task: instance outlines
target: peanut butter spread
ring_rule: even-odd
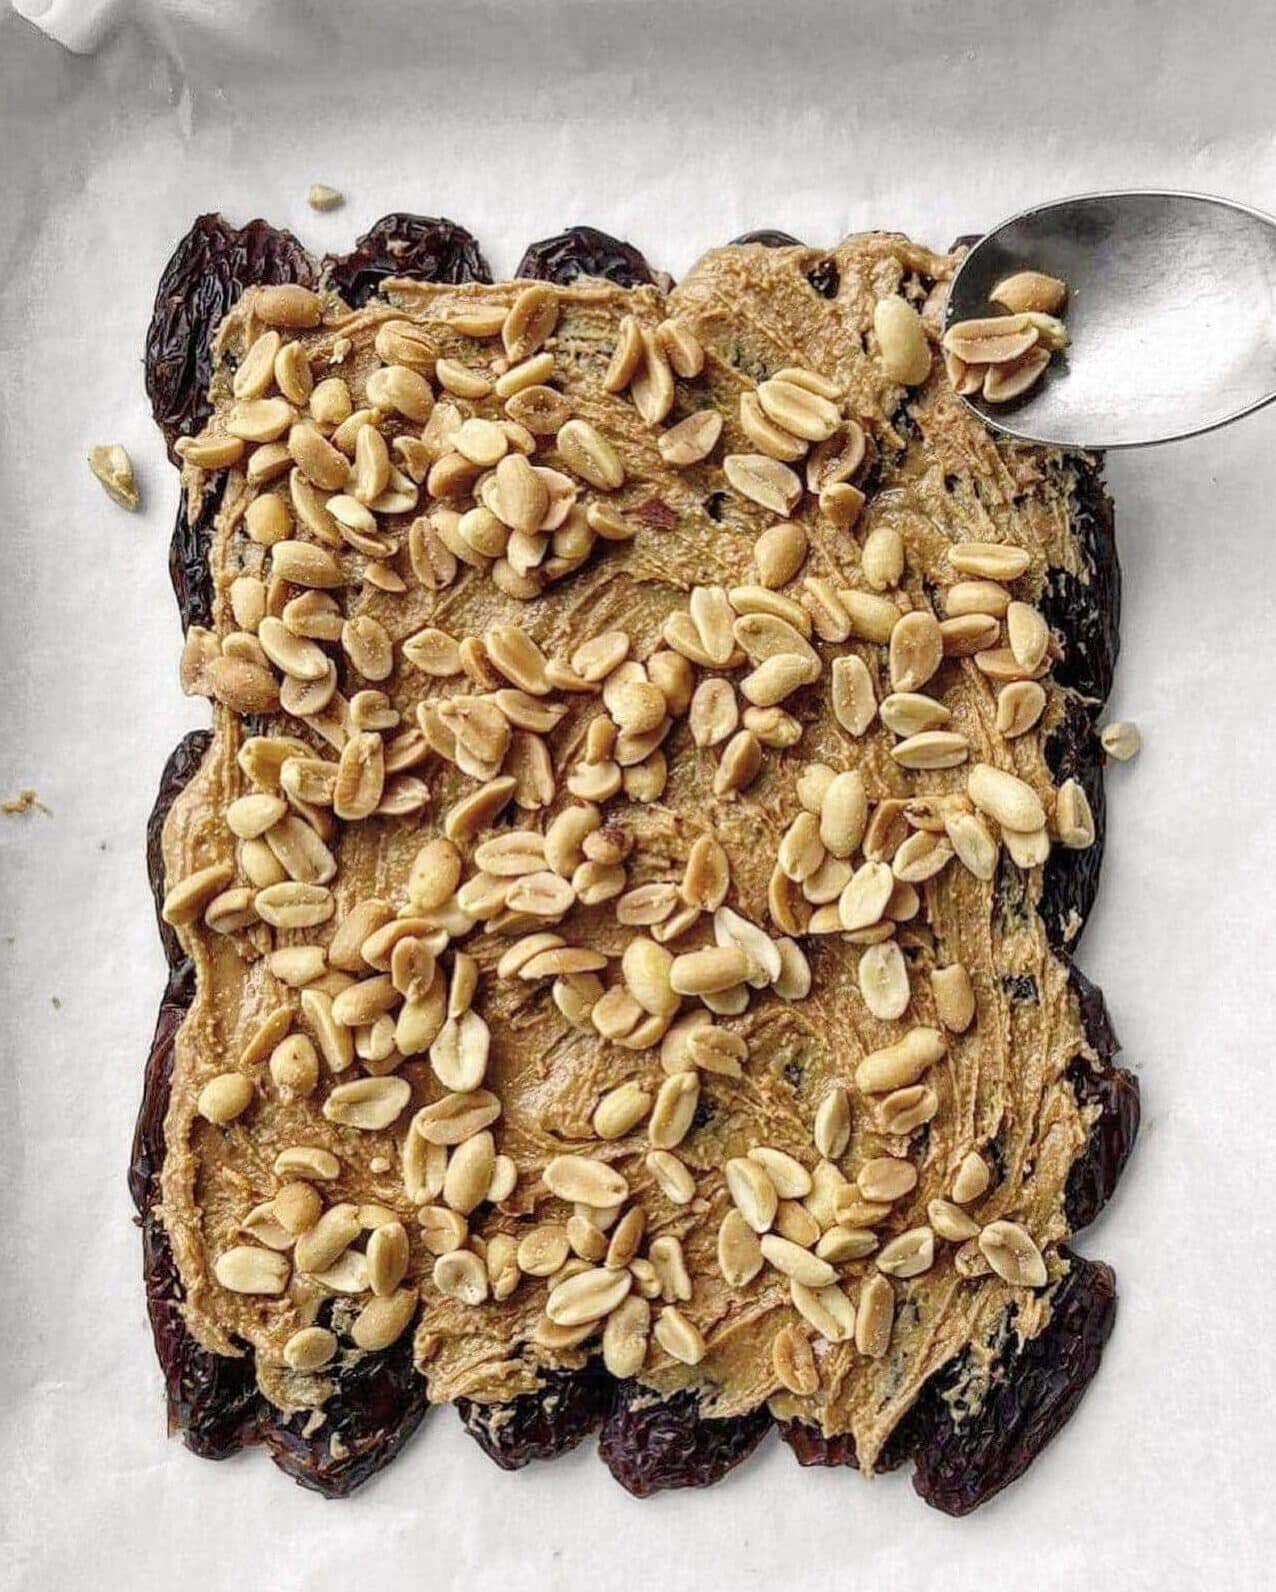
[[[660,1393],[693,1385],[711,1416],[772,1407],[853,1438],[867,1470],[931,1372],[973,1348],[970,1399],[1011,1318],[1024,1337],[1045,1326],[1044,1284],[1063,1270],[1064,1186],[1089,1129],[1063,1071],[1087,1047],[1070,983],[1034,909],[1051,845],[1088,845],[1094,827],[1080,787],[1053,788],[1042,747],[1065,698],[1048,673],[1058,646],[1034,606],[1048,565],[1077,570],[1067,458],[998,443],[962,408],[936,348],[944,286],[957,260],[874,234],[832,252],[740,246],[713,251],[675,289],[387,283],[385,299],[358,311],[295,287],[249,290],[220,331],[213,420],[184,450],[189,501],[229,466],[214,545],[215,625],[187,636],[183,683],[214,700],[215,739],[166,825],[167,910],[197,968],[197,996],[177,1039],[161,1196],[193,1334],[212,1351],[255,1354],[262,1389],[284,1408],[321,1408],[343,1366],[411,1331],[431,1399],[504,1400],[591,1356]],[[832,297],[807,280],[821,259],[837,266]]]

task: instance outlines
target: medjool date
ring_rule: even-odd
[[[854,1438],[850,1433],[825,1436],[816,1426],[797,1420],[777,1422],[780,1437],[792,1450],[799,1464],[804,1467],[845,1467],[858,1470],[859,1466]],[[890,1434],[875,1463],[874,1474],[880,1474],[896,1470],[910,1458],[919,1441],[924,1438],[924,1410],[915,1404]]]
[[[1061,720],[1045,742],[1044,756],[1057,786],[1070,777],[1077,779],[1086,792],[1094,819],[1095,837],[1092,845],[1080,851],[1054,844],[1044,867],[1042,889],[1038,907],[1052,947],[1070,953],[1078,942],[1097,895],[1106,834],[1106,808],[1101,747],[1095,732],[1093,712],[1079,696],[1067,695]]]
[[[275,1463],[302,1486],[326,1497],[346,1497],[391,1462],[419,1425],[428,1407],[425,1381],[414,1369],[412,1354],[413,1334],[409,1331],[387,1350],[368,1354],[339,1373],[336,1392],[323,1406],[323,1420],[316,1425],[311,1411],[299,1411],[288,1415],[264,1405],[261,1433]]]
[[[1065,1192],[1065,1212],[1073,1232],[1091,1223],[1110,1199],[1133,1149],[1140,1123],[1141,1111],[1139,1082],[1132,1072],[1113,1064],[1120,1047],[1101,992],[1075,966],[1069,965],[1070,978],[1077,993],[1083,1027],[1097,1058],[1094,1062],[1079,1054],[1070,1064],[1067,1075],[1080,1105],[1100,1107],[1085,1149],[1070,1170]]]
[[[578,1371],[548,1373],[539,1389],[507,1401],[482,1403],[467,1399],[457,1399],[457,1412],[466,1431],[495,1464],[506,1470],[519,1470],[533,1460],[552,1459],[574,1448],[601,1423],[610,1401],[610,1385],[607,1377],[593,1367]]]
[[[467,229],[445,218],[426,217],[408,213],[392,213],[385,216],[357,240],[354,250],[344,255],[324,257],[322,277],[350,306],[361,307],[378,291],[382,282],[389,277],[406,277],[433,283],[492,282],[490,269],[475,238]]]
[[[773,1423],[765,1405],[744,1416],[725,1420],[707,1419],[700,1415],[698,1398],[693,1391],[679,1392],[664,1400],[633,1382],[618,1385],[612,1408],[602,1425],[599,1453],[617,1481],[636,1497],[646,1497],[665,1489],[710,1486],[749,1456]]]
[[[732,246],[756,244],[769,248],[788,247],[793,246],[802,247],[800,240],[780,229],[757,229],[740,235],[731,240]]]
[[[206,483],[206,490],[195,512],[189,515],[185,499],[179,503],[169,550],[169,573],[184,632],[193,624],[211,628],[213,621],[213,585],[209,559],[213,526],[222,501],[226,477],[222,471]]]
[[[635,287],[656,281],[643,254],[631,244],[592,227],[576,225],[555,236],[529,245],[517,269],[516,276],[567,285],[581,276],[603,278],[621,287]]]
[[[146,844],[146,860],[148,879],[155,907],[157,924],[169,968],[175,970],[184,962],[185,956],[174,929],[162,919],[162,908],[165,892],[165,878],[162,846],[164,824],[173,802],[198,769],[212,739],[211,731],[199,730],[188,733],[169,756],[162,774],[156,799],[147,823]]]
[[[313,283],[312,260],[295,238],[259,219],[237,229],[216,213],[200,216],[175,249],[161,276],[145,343],[145,383],[154,418],[164,434],[170,456],[176,463],[175,440],[202,430],[210,412],[208,392],[212,371],[211,341],[216,328],[247,286],[256,284]]]
[[[979,1410],[959,1420],[943,1396],[957,1381],[963,1366],[932,1379],[921,1395],[928,1408],[929,1433],[917,1447],[913,1487],[928,1504],[951,1515],[966,1515],[1020,1476],[1071,1416],[1098,1369],[1103,1349],[1115,1322],[1117,1296],[1114,1273],[1106,1265],[1063,1251],[1071,1269],[1052,1292],[1050,1321],[1039,1336],[1008,1350],[993,1373],[993,1380]]]

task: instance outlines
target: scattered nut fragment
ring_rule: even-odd
[[[114,502],[129,511],[135,511],[140,506],[140,495],[131,458],[123,446],[119,444],[93,446],[88,456],[91,471]]]
[[[1122,762],[1128,761],[1135,757],[1141,748],[1141,735],[1137,725],[1129,721],[1113,721],[1104,725],[1100,732],[1101,745],[1108,756]]]
[[[1067,284],[1060,279],[1036,270],[1023,270],[999,281],[989,293],[990,300],[1015,315],[1029,312],[1056,315],[1066,302],[1068,291]]]
[[[307,191],[307,202],[311,208],[319,212],[328,212],[340,207],[344,202],[344,196],[339,190],[324,184],[315,183]]]

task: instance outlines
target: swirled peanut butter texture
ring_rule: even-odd
[[[387,283],[384,298],[358,311],[300,288],[250,289],[220,330],[212,421],[185,449],[185,489],[197,501],[210,469],[230,466],[213,545],[215,624],[188,635],[182,679],[215,703],[212,748],[166,821],[167,910],[197,968],[197,996],[177,1039],[161,1198],[194,1336],[218,1354],[253,1353],[263,1391],[282,1407],[321,1411],[342,1366],[410,1332],[431,1399],[504,1400],[589,1357],[662,1393],[693,1386],[710,1416],[771,1407],[853,1439],[867,1469],[929,1375],[972,1348],[970,1401],[1015,1306],[1015,1332],[1032,1337],[1048,1319],[1043,1284],[1063,1271],[1064,1187],[1089,1129],[1063,1071],[1087,1046],[1066,971],[1034,910],[1049,849],[1094,838],[1080,787],[1055,788],[1042,749],[1067,696],[1049,672],[1059,649],[1035,607],[1048,566],[1078,570],[1067,458],[995,442],[953,394],[936,343],[943,288],[957,262],[884,234],[843,243],[834,298],[808,284],[814,251],[738,246],[713,251],[675,289]],[[996,888],[1009,868],[1023,884],[1019,911]]]

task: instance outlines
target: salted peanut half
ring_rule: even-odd
[[[140,506],[140,495],[131,458],[124,447],[119,444],[93,446],[88,456],[89,468],[112,500],[126,510],[134,511]]]
[[[1033,347],[1012,363],[990,365],[984,372],[982,383],[983,396],[990,402],[999,403],[1009,402],[1022,396],[1034,386],[1044,373],[1050,362],[1052,350],[1039,344]]]
[[[300,1329],[289,1337],[283,1348],[284,1363],[291,1369],[300,1372],[313,1372],[321,1369],[337,1355],[339,1344],[336,1335],[328,1329],[315,1326]]]
[[[1032,787],[1018,777],[984,763],[973,765],[967,778],[967,793],[976,807],[1007,829],[1027,833],[1040,829],[1045,824],[1045,813],[1041,801]]]
[[[1133,759],[1141,749],[1141,736],[1138,726],[1130,721],[1113,721],[1104,725],[1100,731],[1100,741],[1104,751],[1111,758],[1123,762]]]
[[[855,1335],[856,1311],[845,1291],[835,1283],[818,1288],[811,1288],[795,1280],[790,1281],[790,1298],[794,1307],[802,1317],[822,1338],[831,1343],[850,1341]]]
[[[229,864],[215,864],[195,871],[169,889],[164,899],[161,915],[166,923],[175,926],[189,925],[199,918],[212,900],[229,885],[234,876],[234,868]]]
[[[735,1157],[727,1161],[724,1171],[729,1191],[737,1210],[754,1232],[760,1234],[767,1232],[774,1221],[778,1206],[778,1194],[765,1169],[751,1158]]]
[[[674,1305],[666,1305],[657,1318],[654,1330],[655,1339],[662,1349],[673,1358],[686,1365],[693,1366],[701,1362],[707,1352],[707,1345],[700,1331],[690,1319]]]
[[[1046,705],[1046,692],[1036,681],[1023,680],[1007,683],[998,691],[995,727],[1002,736],[1009,739],[1025,734],[1039,722]]]
[[[831,674],[831,701],[834,715],[839,725],[851,735],[857,738],[865,734],[878,710],[873,681],[866,664],[858,654],[848,653],[833,659]]]
[[[1068,291],[1066,281],[1032,269],[1011,274],[998,282],[989,293],[990,300],[1013,314],[1034,312],[1055,316],[1066,302]]]
[[[947,967],[932,970],[931,983],[937,1014],[945,1028],[954,1033],[964,1033],[974,1020],[976,1008],[975,997],[969,974],[963,964],[955,963]]]
[[[896,294],[878,300],[874,307],[873,326],[883,367],[890,378],[904,385],[915,386],[923,382],[929,373],[932,361],[931,348],[922,320],[912,305]]]
[[[826,1094],[816,1112],[813,1135],[815,1146],[821,1155],[830,1160],[835,1160],[845,1152],[850,1140],[851,1120],[849,1097],[844,1087],[836,1085]]]
[[[854,1322],[854,1341],[859,1352],[869,1358],[881,1358],[888,1352],[894,1321],[894,1293],[886,1276],[870,1275],[863,1282]]]
[[[764,1259],[783,1275],[808,1288],[821,1288],[835,1281],[836,1273],[833,1266],[799,1245],[775,1233],[766,1233],[760,1237],[760,1248]]]
[[[914,611],[900,617],[892,629],[889,646],[889,662],[892,687],[897,692],[917,692],[933,677],[943,661],[943,637],[939,623],[932,614],[924,611]]]
[[[550,1192],[563,1199],[592,1207],[606,1207],[624,1201],[629,1195],[629,1184],[620,1172],[601,1161],[585,1156],[567,1154],[553,1157],[545,1167],[543,1177]]]
[[[866,862],[852,876],[838,900],[838,919],[842,928],[849,931],[867,927],[878,922],[884,914],[895,887],[896,882],[889,866],[879,862]]]
[[[252,1079],[241,1073],[225,1072],[211,1079],[202,1087],[197,1098],[197,1111],[208,1121],[216,1125],[226,1125],[241,1116],[251,1103],[254,1095],[254,1087]]]
[[[1022,314],[968,319],[954,324],[943,334],[942,343],[944,350],[971,365],[998,365],[1016,361],[1037,343],[1039,335],[1037,328]]]
[[[1002,582],[1016,579],[1026,571],[1031,561],[1029,553],[1025,550],[1009,544],[970,542],[951,547],[948,552],[949,563],[955,571],[985,580]]]
[[[782,518],[788,518],[796,507],[802,495],[802,483],[796,474],[784,464],[763,454],[730,454],[723,459],[723,470],[729,484],[744,497]]]
[[[1093,845],[1096,837],[1095,823],[1087,794],[1078,781],[1071,778],[1064,781],[1057,792],[1055,806],[1055,823],[1061,844],[1070,849],[1086,849]]]
[[[1039,1248],[1027,1230],[1021,1224],[1007,1220],[997,1220],[985,1226],[979,1236],[979,1248],[994,1272],[1012,1285],[1036,1288],[1044,1285],[1048,1279],[1046,1264]]]
[[[855,1070],[856,1087],[863,1093],[885,1093],[916,1083],[926,1070],[940,1060],[947,1050],[947,1041],[938,1029],[918,1025],[913,1028],[900,1040],[892,1045],[868,1054]]]
[[[866,1005],[873,1016],[882,1021],[893,1021],[902,1016],[909,1004],[910,990],[907,968],[902,951],[893,939],[867,947],[861,955],[858,972],[859,986]]]
[[[971,1204],[980,1198],[990,1186],[991,1174],[987,1163],[979,1153],[972,1150],[965,1155],[958,1168],[951,1189],[952,1199],[960,1205]]]
[[[270,1249],[248,1245],[232,1246],[219,1256],[213,1268],[218,1284],[232,1292],[250,1295],[276,1296],[284,1292],[292,1268],[286,1256]]]

